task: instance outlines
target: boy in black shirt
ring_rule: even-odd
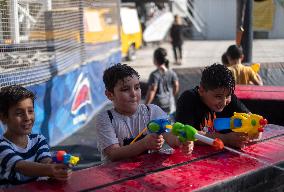
[[[248,134],[243,133],[238,133],[229,131],[226,134],[222,133],[217,133],[214,128],[213,123],[214,118],[219,117],[232,117],[234,112],[239,112],[250,113],[248,109],[237,98],[234,94],[235,84],[234,78],[232,74],[229,69],[225,66],[220,64],[213,64],[203,70],[201,79],[200,86],[196,86],[194,89],[188,90],[183,93],[178,100],[177,104],[176,117],[176,121],[179,122],[190,125],[200,130],[200,134],[201,133],[212,138],[219,138],[223,141],[225,145],[229,145],[235,147],[242,148],[249,140]],[[258,135],[255,136],[257,139]]]

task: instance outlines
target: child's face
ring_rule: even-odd
[[[231,95],[228,89],[226,88],[219,88],[212,90],[205,90],[201,85],[199,88],[199,93],[203,101],[212,111],[217,112],[222,112],[226,105],[228,105],[231,101]]]
[[[136,111],[141,99],[141,92],[140,85],[138,77],[134,76],[130,76],[123,79],[124,80],[119,80],[115,86],[114,89],[113,93],[109,91],[106,91],[106,95],[113,103],[115,110],[120,113],[120,114],[129,116],[134,114]]]
[[[3,121],[3,123],[7,125],[7,132],[10,132],[11,134],[20,136],[21,135],[27,135],[31,133],[32,129],[35,119],[33,102],[32,99],[28,98],[19,102],[11,107],[8,111],[8,115],[2,117]]]

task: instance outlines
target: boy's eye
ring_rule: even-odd
[[[23,112],[16,112],[16,115],[19,116],[23,116]]]
[[[121,88],[121,91],[128,91],[128,88],[124,87],[125,88]]]
[[[34,110],[29,110],[28,113],[32,114],[33,112],[34,114]]]
[[[135,87],[135,90],[139,90],[140,89],[140,85],[139,85]]]

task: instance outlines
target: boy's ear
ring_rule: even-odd
[[[202,85],[200,84],[198,91],[200,96],[202,96],[206,91]]]
[[[6,119],[3,113],[0,113],[0,121],[4,124],[6,124],[6,120],[5,122]]]
[[[241,54],[241,59],[240,57],[241,61],[243,61],[244,57],[244,54]]]
[[[108,99],[112,101],[114,96],[114,95],[111,91],[105,90],[105,95],[106,95]]]

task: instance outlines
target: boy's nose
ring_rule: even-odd
[[[130,92],[130,94],[133,98],[134,97],[136,96],[136,92],[133,88]]]
[[[224,99],[223,100],[222,99],[220,103],[224,106],[226,106],[227,101],[228,100]]]
[[[24,120],[30,120],[32,116],[27,110],[24,114]]]

